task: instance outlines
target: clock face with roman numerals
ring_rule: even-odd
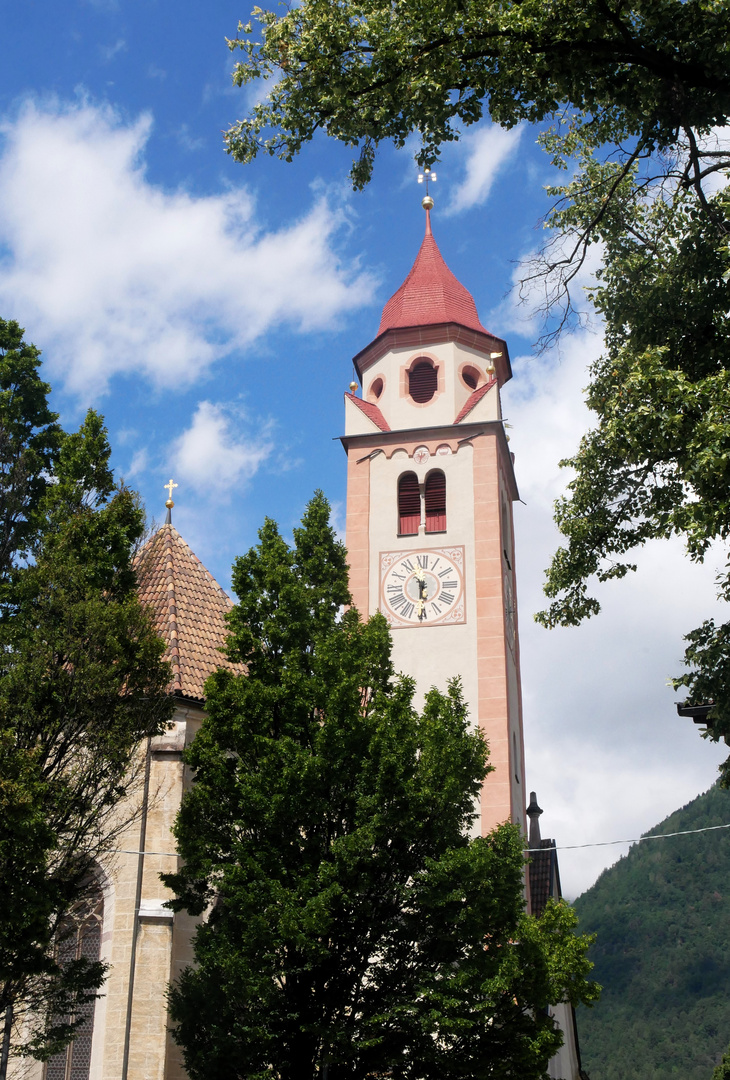
[[[465,619],[464,576],[464,547],[451,547],[380,553],[380,586],[381,608],[393,628],[463,623]]]

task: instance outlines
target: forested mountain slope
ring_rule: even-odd
[[[579,1010],[578,1023],[583,1065],[592,1080],[708,1080],[730,1041],[730,833],[730,829],[640,842],[575,902],[582,931],[596,932],[598,938],[590,954],[595,963],[594,976],[604,989],[596,1008]],[[730,823],[730,792],[714,787],[652,829],[650,835]]]

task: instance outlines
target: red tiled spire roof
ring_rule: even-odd
[[[402,285],[387,302],[382,314],[378,335],[395,328],[420,326],[432,324],[455,323],[483,333],[487,332],[480,322],[473,297],[448,268],[432,235],[430,221],[430,211],[426,210],[426,229],[423,242],[410,272]]]
[[[387,432],[391,430],[378,406],[361,398],[349,392],[345,392],[345,397],[349,399],[383,432]]]
[[[167,645],[165,656],[172,666],[171,693],[199,700],[204,700],[204,683],[208,676],[220,666],[239,673],[244,670],[243,666],[230,663],[219,650],[227,636],[226,614],[233,606],[232,602],[171,524],[164,524],[142,549],[136,560],[139,596],[141,601],[152,608],[156,629]]]

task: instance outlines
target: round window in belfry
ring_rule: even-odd
[[[466,366],[461,373],[462,380],[467,387],[472,390],[476,390],[481,382],[481,376],[479,370],[471,366]]]
[[[377,377],[371,384],[368,393],[368,399],[374,403],[379,399],[383,391],[384,385],[382,377]]]
[[[438,370],[426,359],[417,361],[409,373],[409,394],[416,403],[425,403],[432,399],[437,390],[438,382]]]

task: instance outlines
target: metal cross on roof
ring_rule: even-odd
[[[179,485],[171,479],[167,484],[162,486],[169,492],[169,500],[172,500],[173,489]]]
[[[429,195],[429,182],[437,182],[437,174],[430,169],[427,165],[422,172],[418,174],[418,183],[426,183],[426,195]]]

